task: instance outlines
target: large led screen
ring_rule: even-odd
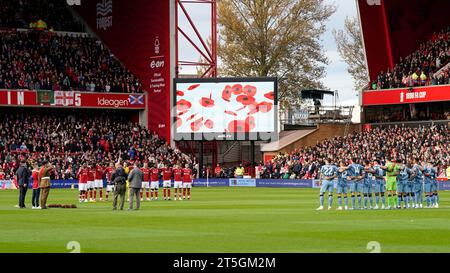
[[[174,103],[174,140],[273,140],[277,135],[277,82],[275,78],[238,79],[232,78],[216,78],[214,79],[176,79],[174,83],[175,96]]]

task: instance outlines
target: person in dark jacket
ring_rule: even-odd
[[[133,170],[129,173],[128,177],[130,193],[129,200],[129,210],[133,210],[133,198],[136,197],[136,210],[140,210],[140,191],[142,187],[143,177],[143,173],[140,169],[139,163],[135,162]]]
[[[29,179],[31,175],[31,171],[28,169],[26,161],[22,161],[20,166],[19,167],[16,172],[16,176],[19,187],[19,208],[26,208],[25,204],[25,200],[26,194],[28,187]]]
[[[116,166],[116,170],[112,173],[111,177],[111,181],[113,181],[114,185],[113,209],[113,210],[117,210],[117,200],[120,195],[120,210],[123,210],[125,198],[126,190],[126,184],[127,176],[125,170],[122,165],[123,164],[117,163]]]

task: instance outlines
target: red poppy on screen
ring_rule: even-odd
[[[247,132],[248,131],[249,131],[253,130],[256,126],[255,120],[253,116],[248,116],[245,121],[246,128],[248,128]]]
[[[243,94],[248,96],[252,96],[256,95],[257,91],[256,87],[250,85],[246,85],[243,89]]]
[[[242,85],[240,84],[236,84],[232,86],[232,90],[234,95],[239,95],[243,92],[242,87]]]
[[[200,128],[203,126],[202,121],[203,123],[203,118],[199,118],[201,119],[197,119],[196,121],[192,122],[190,126],[192,131],[196,132],[200,130]]]
[[[232,133],[239,132],[248,132],[248,125],[247,127],[245,121],[241,120],[235,120],[230,122],[229,121],[228,127],[228,131]]]
[[[255,113],[259,112],[259,104],[255,102],[255,103],[248,105],[248,109],[250,110],[248,114],[249,115],[255,114]]]
[[[249,105],[254,103],[255,102],[255,98],[251,96],[243,95],[241,95],[237,97],[236,100],[244,105]]]
[[[272,91],[273,92],[269,92],[265,94],[264,93],[264,97],[265,97],[271,100],[274,100],[274,92]]]
[[[209,119],[205,121],[204,126],[208,128],[208,129],[212,129],[214,126],[214,122],[211,120]]]
[[[222,92],[222,99],[226,101],[230,102],[230,99],[233,92],[231,86],[227,85]]]
[[[200,86],[200,84],[196,84],[189,86],[188,90],[193,90]]]
[[[262,102],[258,104],[259,111],[263,112],[261,113],[266,113],[271,111],[272,109],[273,104],[268,102]]]
[[[189,110],[192,106],[191,102],[188,101],[184,99],[179,100],[176,104],[177,110],[180,111],[184,111]]]
[[[176,126],[177,128],[181,127],[182,123],[183,123],[182,119],[177,117],[176,120]]]
[[[212,92],[209,97],[210,98],[206,97],[203,97],[200,101],[200,103],[203,107],[210,108],[214,107],[214,100],[212,98]]]
[[[184,92],[182,91],[177,90],[177,96],[184,96]]]

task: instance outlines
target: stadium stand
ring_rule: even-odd
[[[419,49],[405,58],[401,58],[393,69],[389,69],[385,72],[381,72],[375,81],[371,85],[371,90],[411,87],[419,86],[440,85],[450,84],[450,76],[448,64],[450,60],[450,26],[438,32],[433,34],[431,38],[426,42],[420,45]]]
[[[143,93],[141,82],[129,71],[97,40],[86,35],[66,34],[60,34],[44,31],[12,31],[0,32],[0,89],[60,90],[65,91],[70,90],[100,92]]]
[[[59,31],[82,32],[84,31],[84,27],[80,22],[76,20],[68,8],[66,1],[33,0],[0,0],[0,27],[19,28],[45,29]]]
[[[334,138],[320,142],[315,146],[298,149],[286,154],[280,154],[271,161],[264,164],[261,163],[259,167],[263,178],[291,178],[314,179],[318,178],[318,171],[324,163],[324,159],[328,157],[332,159],[337,163],[341,160],[345,160],[355,157],[361,160],[370,159],[380,159],[382,162],[388,155],[405,161],[418,157],[422,161],[430,161],[438,167],[439,173],[443,172],[450,164],[450,133],[446,124],[431,126],[416,128],[396,126],[375,129],[351,134],[345,137]]]
[[[161,163],[166,161],[172,164],[195,164],[192,160],[177,149],[173,149],[163,140],[153,133],[133,122],[124,114],[116,115],[112,112],[85,112],[75,111],[68,113],[58,111],[44,110],[31,114],[24,111],[12,113],[5,110],[0,113],[0,166],[7,175],[12,178],[20,160],[24,158],[30,161],[39,162],[49,160],[55,167],[54,179],[67,179],[74,178],[77,170],[83,163],[98,162],[102,164],[120,161],[134,162],[135,160]]]

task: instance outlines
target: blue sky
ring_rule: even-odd
[[[332,34],[332,29],[342,29],[344,25],[344,21],[347,16],[351,17],[357,15],[356,5],[355,0],[326,0],[326,4],[334,4],[338,7],[336,13],[331,17],[327,23],[327,32],[323,35],[322,40],[326,55],[329,59],[330,63],[326,68],[327,74],[323,81],[326,86],[332,90],[339,90],[339,101],[342,106],[350,105],[356,105],[358,102],[357,93],[353,87],[353,82],[351,77],[347,72],[347,66],[340,57]],[[198,22],[199,30],[203,35],[207,36],[210,30],[209,23],[209,9],[203,7],[197,4],[185,5],[195,22]],[[196,60],[200,57],[196,52],[187,42],[182,40],[180,43],[180,57],[186,60]],[[180,20],[180,24],[185,32],[192,37],[194,33],[185,19],[181,15]],[[181,72],[183,74],[195,73],[195,69],[184,68]],[[328,99],[324,101],[324,105],[330,105],[332,100]]]

